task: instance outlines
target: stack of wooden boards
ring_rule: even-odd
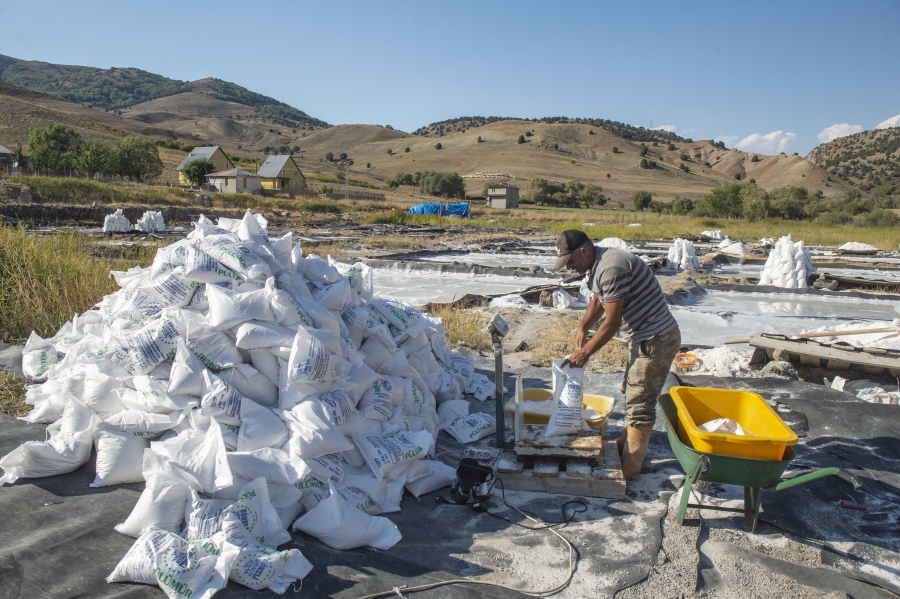
[[[768,359],[774,359],[776,352],[780,350],[788,355],[785,361],[797,361],[803,365],[827,368],[831,370],[859,370],[876,375],[886,371],[895,376],[900,376],[900,350],[873,348],[859,348],[842,341],[832,342],[821,342],[810,339],[791,339],[784,335],[766,334],[749,338],[748,344],[755,349],[750,361],[751,365],[764,363]]]

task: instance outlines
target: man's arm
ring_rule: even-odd
[[[568,365],[580,368],[584,367],[591,355],[601,348],[614,336],[621,326],[624,298],[602,304],[601,311],[605,311],[606,317],[593,337],[585,344],[574,352],[564,361],[563,366]]]
[[[580,324],[576,335],[575,346],[576,349],[581,349],[584,345],[587,334],[591,327],[598,322],[604,313],[604,308],[602,302],[600,302],[598,294],[593,294],[588,306],[585,314]]]

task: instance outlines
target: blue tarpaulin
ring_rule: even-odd
[[[426,203],[413,206],[408,210],[408,215],[423,215],[456,216],[466,218],[470,218],[469,203],[443,204],[436,204]]]

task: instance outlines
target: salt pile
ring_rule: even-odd
[[[103,232],[132,232],[132,226],[126,217],[124,217],[122,209],[116,209],[115,213],[105,216],[104,223],[102,229]]]
[[[145,233],[160,232],[165,232],[166,228],[161,212],[157,211],[146,211],[139,220],[135,222],[134,229]]]
[[[853,251],[857,252],[864,251],[877,251],[880,249],[875,246],[863,243],[857,242],[848,242],[838,248],[839,250],[846,251]]]
[[[620,250],[631,251],[633,250],[633,246],[620,238],[605,238],[595,244],[598,247],[620,249]]]
[[[242,220],[220,218],[216,226],[202,215],[187,238],[159,250],[151,267],[112,273],[121,288],[44,340],[33,332],[23,352],[23,372],[35,383],[27,387],[26,401],[35,407],[23,420],[48,424],[48,442],[27,442],[0,459],[0,484],[70,472],[86,462],[96,447],[96,486],[145,481],[147,485],[129,517],[115,530],[138,539],[107,580],[159,584],[166,590],[182,585],[210,596],[230,579],[253,589],[269,588],[280,593],[313,567],[297,549],[277,551],[276,547],[291,540],[288,527],[313,535],[335,549],[367,546],[386,551],[402,538],[398,529],[384,514],[399,510],[404,488],[417,496],[448,485],[455,470],[432,459],[439,429],[467,443],[491,434],[496,425],[489,414],[470,414],[464,390],[483,400],[493,392],[489,378],[474,372],[474,358],[450,349],[441,322],[401,301],[374,298],[371,269],[362,263],[348,265],[302,253],[290,234],[270,239],[265,219],[248,211]],[[173,568],[189,545],[191,568]]]
[[[727,255],[742,256],[746,253],[746,247],[742,242],[733,240],[726,238],[716,246],[719,253],[725,254]]]
[[[510,294],[492,299],[488,304],[489,307],[501,309],[504,308],[516,308],[520,309],[529,307],[528,303],[521,295],[515,294]]]
[[[727,239],[727,235],[720,230],[714,230],[710,231],[704,231],[699,235],[707,237],[714,241],[718,241],[722,240]]]
[[[805,249],[803,241],[792,242],[791,236],[787,235],[778,240],[768,257],[761,275],[759,285],[772,285],[784,288],[807,288],[809,275],[816,270],[812,265],[809,249]]]
[[[681,270],[695,270],[699,268],[699,261],[695,253],[695,248],[692,242],[680,238],[676,238],[672,247],[669,248],[667,258],[667,267],[672,269]]]
[[[753,376],[748,366],[751,355],[750,350],[736,349],[725,346],[709,349],[698,349],[691,352],[697,359],[697,365],[691,370],[692,375],[705,374],[722,377],[748,377]]]

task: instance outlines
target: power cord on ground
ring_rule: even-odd
[[[565,589],[573,579],[578,561],[578,551],[569,540],[556,531],[556,527],[563,527],[572,522],[576,514],[587,512],[587,504],[582,501],[576,500],[565,502],[561,508],[563,519],[557,522],[547,523],[519,508],[508,503],[505,497],[505,489],[501,479],[497,478],[495,482],[500,484],[502,501],[505,506],[518,512],[528,519],[534,522],[537,526],[533,527],[526,526],[485,510],[488,515],[531,531],[547,530],[564,542],[569,550],[569,570],[566,579],[560,584],[550,589],[542,591],[527,591],[499,583],[484,581],[461,579],[456,579],[412,587],[402,586],[386,591],[361,597],[358,599],[375,599],[391,596],[404,596],[399,592],[410,593],[428,590],[448,585],[480,585],[501,588],[534,597],[549,597]],[[580,504],[583,508],[573,510],[571,516],[566,517],[566,506],[572,504]],[[437,496],[437,502],[452,505],[463,505],[453,503]]]

